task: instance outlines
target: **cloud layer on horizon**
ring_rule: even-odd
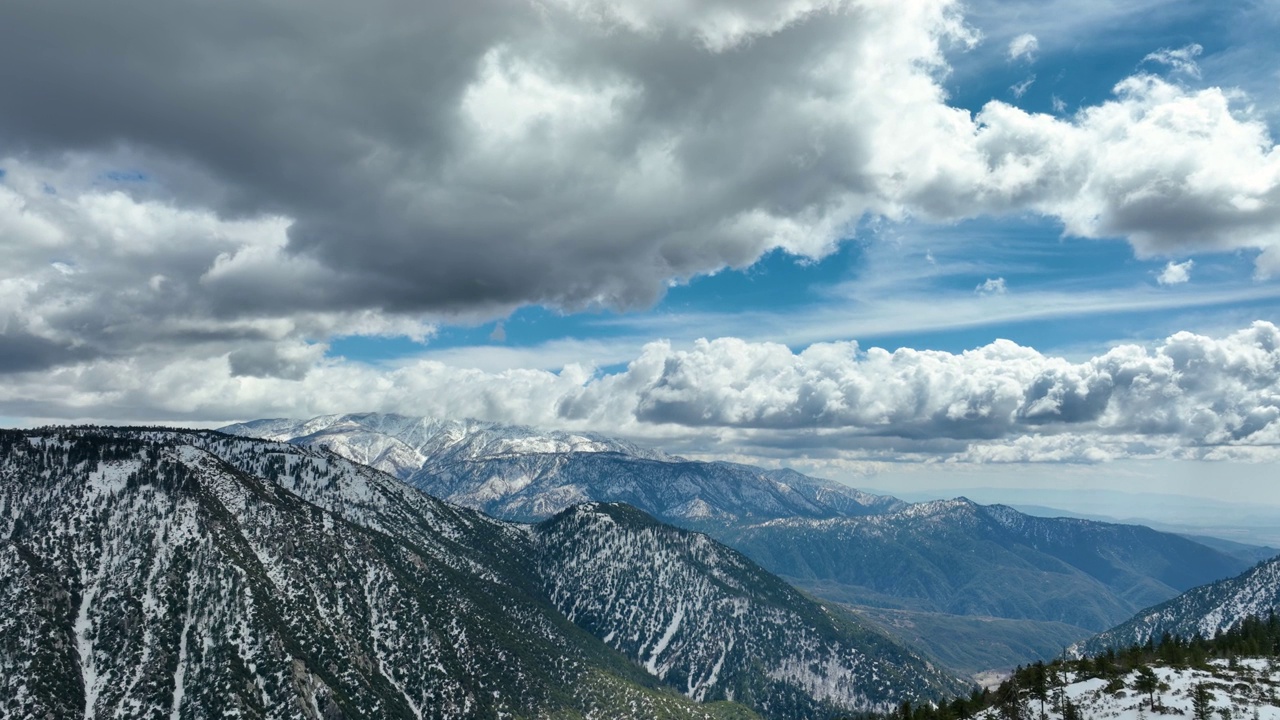
[[[364,410],[481,419],[603,432],[696,452],[731,451],[757,457],[948,460],[979,462],[1071,461],[1089,462],[1136,457],[1275,460],[1280,438],[1280,327],[1262,322],[1219,338],[1180,332],[1154,346],[1122,345],[1082,362],[1072,362],[1003,340],[958,354],[929,350],[861,348],[855,343],[822,343],[797,353],[781,345],[720,338],[679,351],[666,342],[651,343],[620,373],[603,375],[575,365],[556,372],[529,370],[486,372],[419,360],[388,369],[336,360],[324,361],[301,379],[245,376],[232,355],[202,360],[110,360],[43,373],[18,373],[0,392],[0,412],[46,418],[88,417],[179,418],[187,421],[226,422],[254,417],[299,417]]]

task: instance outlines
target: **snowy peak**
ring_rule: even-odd
[[[312,445],[323,444],[352,459],[404,478],[431,459],[475,460],[527,454],[599,453],[617,453],[648,459],[671,459],[665,454],[641,448],[634,444],[589,433],[541,432],[529,427],[472,420],[449,420],[375,413],[322,416],[304,421],[284,419],[257,420],[221,428],[224,433]]]
[[[572,626],[547,601],[528,561],[536,554],[528,532],[428,498],[387,476],[333,455],[294,446],[233,438],[215,434],[58,429],[0,434],[0,660],[6,691],[0,694],[0,717],[313,717],[376,718],[558,716],[716,718],[721,713],[677,694]]]
[[[530,428],[475,421],[448,421],[392,415],[363,414],[321,417],[306,421],[262,420],[223,428],[225,432],[326,448],[389,473],[432,495],[506,519],[528,521],[543,520],[573,505],[589,501],[626,502],[667,521],[690,524],[784,517],[841,517],[893,511],[906,505],[897,499],[873,495],[788,470],[770,470],[732,463],[690,461],[591,433],[540,432]]]

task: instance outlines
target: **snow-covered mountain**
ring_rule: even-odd
[[[324,450],[207,432],[62,428],[0,434],[0,717],[479,717],[715,718],[751,716],[743,705],[695,702],[733,696],[773,718],[808,717],[814,707],[845,711],[935,695],[951,681],[887,639],[851,623],[834,627],[819,607],[797,594],[771,595],[764,589],[786,587],[756,566],[701,536],[671,529],[639,532],[652,540],[647,554],[601,554],[618,543],[619,527],[662,527],[631,510],[626,524],[585,523],[578,534],[562,533],[564,517],[536,527],[502,522],[429,497],[385,474]],[[785,617],[788,649],[777,662],[742,666],[727,650],[718,674],[699,661],[714,649],[765,647],[728,607],[752,617]],[[612,637],[574,618],[615,590],[619,592]],[[636,581],[687,615],[674,629],[663,608],[623,592]],[[662,637],[633,652],[629,638],[649,637],[659,623]],[[589,565],[591,582],[574,580]]]
[[[818,518],[872,514],[900,509],[907,504],[894,498],[867,494],[834,482],[812,478],[790,470],[770,470],[732,463],[691,461],[598,435],[538,431],[530,428],[469,420],[451,421],[369,413],[321,417],[310,420],[259,420],[221,428],[225,433],[327,447],[340,454],[389,473],[437,497],[507,519],[530,521],[543,520],[573,505],[585,502],[624,502],[664,520],[687,525],[708,521],[759,520],[786,517]]]
[[[1280,558],[1274,558],[1257,565],[1238,576],[1196,587],[1168,601],[1141,611],[1127,621],[1082,643],[1076,650],[1087,652],[1099,651],[1107,647],[1125,647],[1135,644],[1142,644],[1153,637],[1157,642],[1165,632],[1187,638],[1197,635],[1212,637],[1220,630],[1224,631],[1249,616],[1266,617],[1272,610],[1280,614]]]
[[[704,536],[665,525],[625,504],[589,504],[572,508],[537,526],[543,574],[554,604],[572,620],[695,699],[736,699],[769,714],[782,712],[800,717],[822,717],[846,708],[886,711],[910,687],[918,697],[935,697],[968,689],[884,638],[869,634],[843,612],[817,605],[740,554]]]
[[[694,462],[596,435],[549,432],[475,421],[449,421],[376,414],[325,416],[308,421],[262,420],[223,428],[227,432],[327,448],[382,469],[431,494],[508,520],[539,521],[583,502],[624,502],[678,526],[704,531],[809,592],[831,601],[908,612],[880,624],[939,656],[953,658],[951,669],[972,672],[976,661],[991,662],[985,669],[1028,662],[1040,657],[1042,648],[1085,638],[1196,585],[1240,573],[1248,563],[1186,539],[1137,527],[1082,520],[1032,517],[1003,506],[981,506],[963,499],[912,504],[796,473],[721,462]],[[986,651],[974,657],[971,641],[974,617],[1013,621],[986,626],[1000,631],[983,641]],[[911,628],[921,622],[932,628],[926,638]]]

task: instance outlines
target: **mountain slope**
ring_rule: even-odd
[[[902,699],[933,699],[966,689],[918,658],[839,613],[821,607],[737,553],[701,535],[664,525],[626,505],[590,504],[570,509],[536,527],[543,575],[552,599],[569,618],[695,699],[736,699],[772,716],[804,718],[828,715],[843,709],[886,710]]]
[[[1091,635],[1089,631],[1072,625],[1047,621],[1016,620],[986,616],[963,616],[862,606],[856,609],[857,616],[870,622],[892,636],[920,649],[952,671],[966,677],[976,677],[995,668],[1004,669],[1058,656],[1063,649]]]
[[[598,603],[604,577],[646,577],[651,591],[691,607],[710,585],[729,606],[753,607],[761,603],[757,586],[786,587],[729,550],[702,538],[708,557],[737,557],[751,583],[722,587],[706,565],[673,575],[658,566],[662,553],[591,556],[580,551],[612,542],[587,532],[575,536],[503,522],[430,498],[385,474],[320,449],[201,432],[95,429],[0,432],[0,606],[0,716],[99,716],[428,717],[747,717],[742,705],[699,704],[672,690],[709,700],[730,696],[728,684],[674,685],[669,672],[653,673],[561,613],[567,602]],[[778,718],[796,717],[800,707],[844,711],[922,694],[949,681],[874,632],[847,630],[822,647],[840,657],[856,657],[907,684],[865,683],[824,704],[805,697],[819,690],[784,677],[767,692],[733,694]],[[812,603],[793,593],[770,607],[789,618],[788,632],[826,638],[827,621],[812,612]],[[708,644],[741,631],[713,613],[687,625],[678,644]],[[610,640],[648,633],[653,609],[635,608]],[[600,573],[578,588],[564,581],[588,560]],[[745,670],[733,678],[749,687],[770,685]],[[628,508],[645,526],[664,527]]]
[[[513,559],[533,554],[526,532],[421,496],[406,504],[399,482],[341,459],[289,446],[270,448],[197,435],[163,439],[66,430],[0,434],[0,594],[6,611],[0,619],[1,716],[258,717],[490,717],[523,715],[712,717],[716,712],[653,686],[639,670],[568,622],[537,595],[536,584]],[[282,484],[247,473],[215,454],[220,450],[241,461],[252,459],[278,469]],[[306,501],[288,484],[351,511],[338,514]]]
[[[1194,588],[1168,601],[1141,611],[1127,621],[1082,643],[1077,649],[1084,652],[1095,652],[1110,647],[1125,647],[1135,644],[1144,644],[1149,639],[1159,640],[1165,632],[1187,638],[1197,635],[1211,637],[1220,630],[1224,631],[1250,615],[1265,617],[1271,612],[1280,612],[1280,557],[1256,565],[1239,576]]]
[[[575,504],[592,501],[628,503],[662,520],[684,524],[793,517],[819,518],[871,514],[903,508],[906,504],[894,498],[873,495],[788,470],[768,470],[734,463],[689,461],[598,435],[538,431],[530,428],[475,421],[446,421],[370,413],[321,417],[306,421],[262,420],[222,428],[226,433],[326,447],[354,460],[381,469],[437,497],[507,519],[525,521],[543,520]]]
[[[917,504],[895,514],[824,520],[786,519],[728,529],[720,537],[772,571],[835,600],[911,610],[1059,622],[1095,631],[1112,625],[1142,607],[1159,602],[1197,584],[1240,572],[1241,561],[1180,537],[1137,527],[1061,518],[1034,518],[1001,506],[983,506],[961,499]]]
[[[626,502],[672,524],[709,533],[813,594],[836,602],[929,613],[922,621],[935,630],[921,646],[951,660],[951,669],[968,670],[983,657],[997,667],[1026,663],[1041,656],[1033,649],[1087,636],[1195,585],[1237,573],[1249,564],[1189,541],[1159,533],[1096,522],[1030,518],[1010,509],[944,502],[910,506],[892,497],[869,494],[786,470],[768,470],[730,463],[692,462],[590,434],[544,433],[528,428],[467,421],[455,422],[362,413],[306,421],[266,420],[225,428],[232,432],[325,447],[379,467],[434,495],[508,519],[536,522],[580,502]],[[975,618],[1009,619],[978,654],[971,651]],[[914,632],[889,622],[886,627],[908,640]]]

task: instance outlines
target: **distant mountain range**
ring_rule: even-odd
[[[625,502],[663,520],[682,524],[717,523],[798,517],[821,518],[874,514],[902,509],[908,504],[895,498],[868,494],[831,481],[815,479],[790,470],[769,470],[734,463],[690,461],[598,435],[540,431],[532,428],[469,420],[451,421],[369,413],[318,417],[308,421],[260,420],[221,428],[221,432],[327,448],[356,461],[384,471],[439,498],[479,510],[496,517],[520,521],[539,521],[581,502]]]
[[[1194,588],[1168,601],[1143,610],[1127,621],[1076,646],[1077,652],[1092,653],[1111,647],[1119,648],[1144,644],[1151,638],[1158,642],[1165,632],[1188,639],[1198,634],[1207,638],[1226,630],[1248,616],[1266,617],[1273,612],[1280,613],[1280,558],[1274,558],[1257,565],[1238,576]]]
[[[964,687],[907,649],[834,607],[818,606],[739,554],[700,535],[665,526],[633,508],[596,504],[573,508],[536,526],[505,523],[425,495],[383,473],[322,449],[194,431],[64,428],[0,433],[0,717],[159,717],[290,716],[336,718],[454,717],[745,718],[824,717],[940,697]]]
[[[1216,498],[1196,497],[1169,493],[1133,492],[1100,489],[1026,488],[973,487],[962,489],[906,492],[897,494],[904,500],[920,502],[963,495],[983,504],[1006,504],[1028,514],[1049,517],[1072,517],[1124,524],[1136,524],[1171,533],[1214,537],[1254,546],[1280,546],[1280,507],[1241,497]]]
[[[1073,519],[1035,518],[1003,506],[982,506],[964,499],[916,504],[784,470],[768,470],[740,464],[691,461],[597,435],[553,432],[474,421],[448,421],[378,414],[355,414],[295,420],[261,420],[223,428],[225,432],[326,448],[390,473],[427,493],[510,520],[537,521],[582,502],[627,503],[667,522],[708,533],[816,596],[869,609],[866,617],[948,661],[953,670],[970,673],[989,661],[996,667],[1033,661],[1047,645],[1063,646],[1121,622],[1135,612],[1202,583],[1236,575],[1254,559],[1146,528]],[[983,651],[971,652],[974,617],[1000,621]],[[911,629],[922,624],[934,629],[926,635]],[[914,621],[903,613],[921,613]]]
[[[984,506],[962,499],[915,504],[894,514],[825,520],[785,519],[725,530],[723,539],[767,567],[799,583],[853,603],[914,610],[1065,623],[1096,632],[1111,626],[1142,608],[1167,599],[1190,587],[1237,573],[1246,566],[1243,561],[1184,538],[1141,527],[1072,519],[1031,517],[1004,506]]]

